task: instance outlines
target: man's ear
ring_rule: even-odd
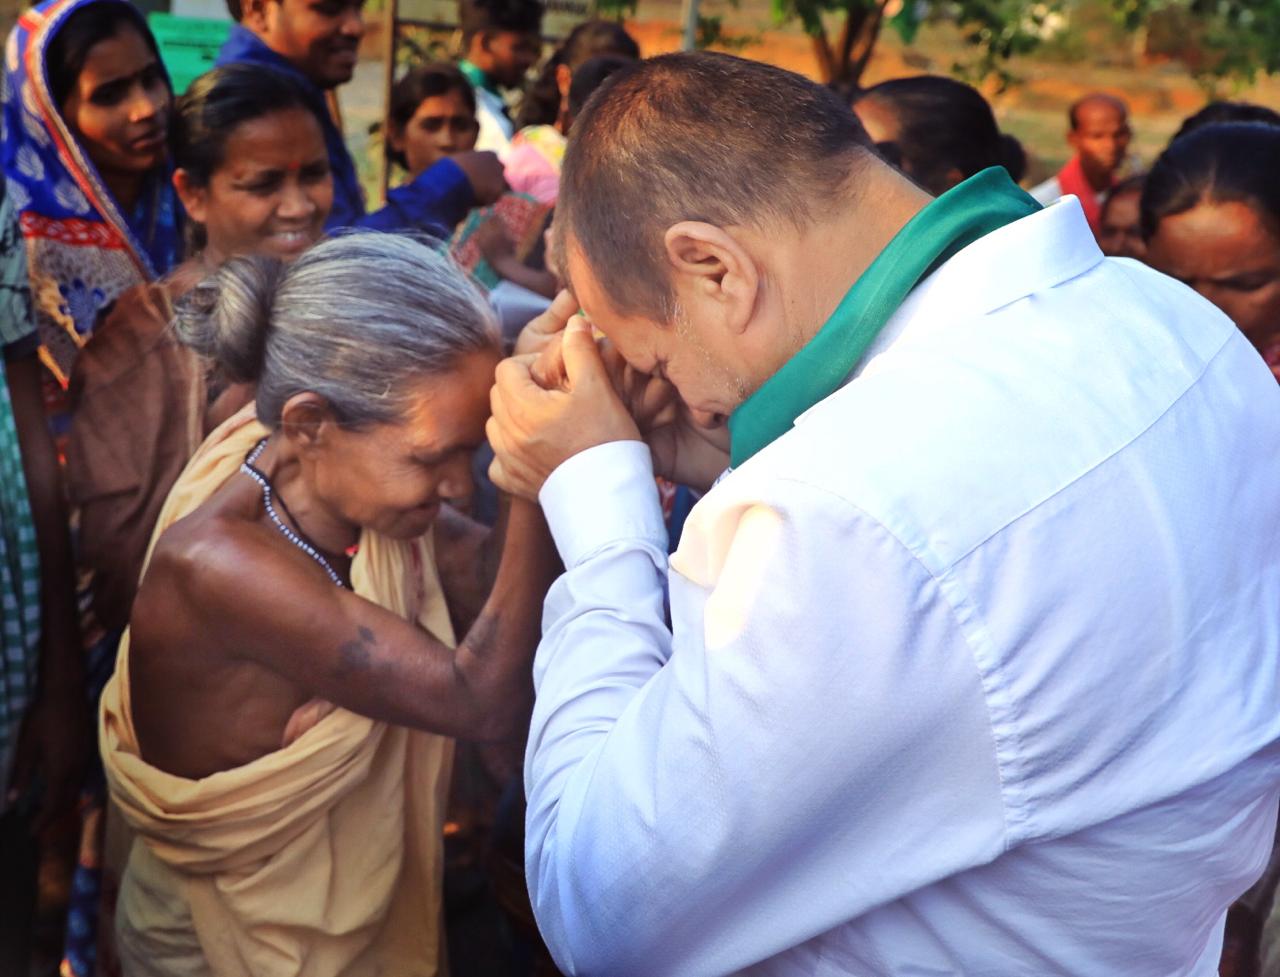
[[[207,188],[195,186],[191,181],[189,173],[183,167],[175,170],[172,179],[173,185],[185,211],[192,221],[198,224],[207,224],[207,202],[208,192]]]
[[[572,69],[566,64],[559,64],[555,70],[555,78],[558,91],[562,100],[567,99],[572,79]]]
[[[732,331],[742,332],[751,321],[759,288],[759,276],[755,261],[737,239],[724,229],[705,222],[683,221],[669,227],[664,237],[667,260],[676,281],[676,292],[690,297],[707,311],[714,307],[719,309],[723,321]]]
[[[316,450],[324,446],[337,428],[337,419],[330,404],[324,397],[312,392],[302,392],[291,397],[284,405],[281,415],[281,429],[284,435],[302,453]]]
[[[268,30],[267,14],[266,10],[267,6],[273,0],[242,0],[241,8],[242,14],[241,23],[254,33],[260,34]]]
[[[1069,129],[1066,136],[1066,140],[1069,146],[1078,151],[1079,145],[1078,132],[1074,129]]]

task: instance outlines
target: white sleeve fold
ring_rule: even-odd
[[[660,534],[646,524],[658,511],[647,456],[602,452],[548,486],[543,502],[569,568],[548,596],[535,673],[537,696],[526,762],[528,883],[540,928],[560,967],[568,974],[616,977],[705,977],[736,972],[947,875],[995,859],[1005,842],[1004,808],[980,673],[941,587],[886,530],[843,501],[803,485],[782,484],[776,496],[741,507],[711,587],[671,575],[674,645],[662,611],[666,563]],[[607,488],[585,512],[590,478]],[[921,796],[920,783],[936,784],[936,792]]]

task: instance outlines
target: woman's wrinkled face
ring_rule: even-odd
[[[190,217],[206,229],[206,258],[215,264],[237,255],[260,254],[291,260],[320,238],[333,203],[333,187],[328,156],[320,126],[313,114],[305,108],[293,107],[243,122],[226,137],[221,164],[211,175],[206,187],[192,186],[185,170],[175,172],[174,184]]]
[[[472,456],[485,439],[485,425],[490,413],[489,395],[499,357],[497,350],[467,353],[446,373],[415,381],[409,396],[413,406],[403,422],[351,430],[339,429],[327,436],[324,445],[316,448],[310,471],[314,494],[344,521],[399,539],[416,539],[431,527],[444,500],[468,500],[473,493]]]
[[[1153,267],[1185,282],[1227,314],[1258,349],[1264,352],[1280,338],[1280,240],[1254,208],[1244,202],[1204,202],[1189,210],[1163,219],[1147,243],[1147,260]]]
[[[404,155],[409,173],[415,177],[445,157],[474,149],[478,136],[479,129],[475,114],[461,93],[455,90],[424,99],[403,129],[390,134],[392,146]]]
[[[85,63],[62,107],[64,119],[100,173],[144,173],[161,164],[167,155],[167,135],[172,96],[159,60],[137,29],[123,25],[116,34],[94,44],[89,50]]]

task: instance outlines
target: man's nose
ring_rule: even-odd
[[[359,39],[364,35],[364,26],[361,9],[353,6],[345,9],[341,27],[341,31],[344,36]]]

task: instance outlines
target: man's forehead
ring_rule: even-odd
[[[580,306],[605,333],[614,333],[632,326],[645,324],[643,318],[620,312],[611,299],[607,285],[599,280],[585,254],[571,235],[566,235],[562,253],[565,259],[563,270],[566,276],[566,287],[574,294]]]
[[[1121,124],[1127,121],[1127,109],[1121,102],[1100,98],[1082,103],[1077,110],[1077,116],[1082,126],[1097,126],[1111,124]]]

